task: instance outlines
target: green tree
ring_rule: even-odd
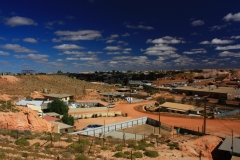
[[[165,97],[161,96],[158,96],[160,97],[156,97],[158,98],[156,99],[159,104],[162,104],[166,102],[166,101]]]
[[[69,110],[68,106],[61,100],[59,99],[55,99],[57,100],[53,100],[50,104],[49,102],[47,106],[50,112],[54,112],[62,115],[68,114],[68,110]]]
[[[74,124],[74,117],[70,115],[66,114],[64,114],[61,120],[62,120],[63,123],[73,126]]]

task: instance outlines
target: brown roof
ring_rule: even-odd
[[[49,116],[44,116],[43,118],[47,121],[52,121],[59,120],[61,119]]]
[[[161,107],[165,107],[171,109],[180,110],[187,111],[191,109],[196,108],[192,105],[181,104],[177,103],[165,102],[165,103],[160,105]]]

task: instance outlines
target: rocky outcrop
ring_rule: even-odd
[[[197,139],[188,141],[187,143],[180,144],[179,146],[179,150],[182,151],[183,151],[186,156],[200,156],[200,152],[202,156],[203,157],[207,158],[211,160],[212,160],[212,153],[214,149],[218,146],[221,141],[222,143],[222,139],[218,138],[220,137],[212,136],[204,136]]]
[[[17,108],[21,111],[17,113],[9,112],[0,112],[0,128],[4,128],[12,130],[23,130],[40,131],[51,131],[51,123],[50,123],[43,119],[39,117],[37,113],[36,112],[26,108],[27,107],[19,107]]]

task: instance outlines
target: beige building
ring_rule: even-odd
[[[72,99],[73,99],[73,95],[65,94],[43,94],[43,95],[46,99],[51,100],[59,99],[63,101],[68,101]]]
[[[166,102],[160,105],[161,108],[164,108],[168,110],[168,112],[177,113],[185,114],[189,114],[190,110],[196,108],[194,107],[196,106],[183,104],[177,103]]]

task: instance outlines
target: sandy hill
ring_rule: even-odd
[[[92,84],[92,83],[67,77],[68,76],[58,75],[20,75],[18,76],[0,76],[0,95],[9,95],[13,98],[14,97],[24,96],[25,97],[30,96],[30,98],[33,93],[42,93],[44,89],[47,89],[48,93],[69,94],[76,95],[76,98],[81,99],[86,93],[85,89],[90,89],[99,90],[102,92],[110,90],[112,88],[105,86],[96,84]]]

